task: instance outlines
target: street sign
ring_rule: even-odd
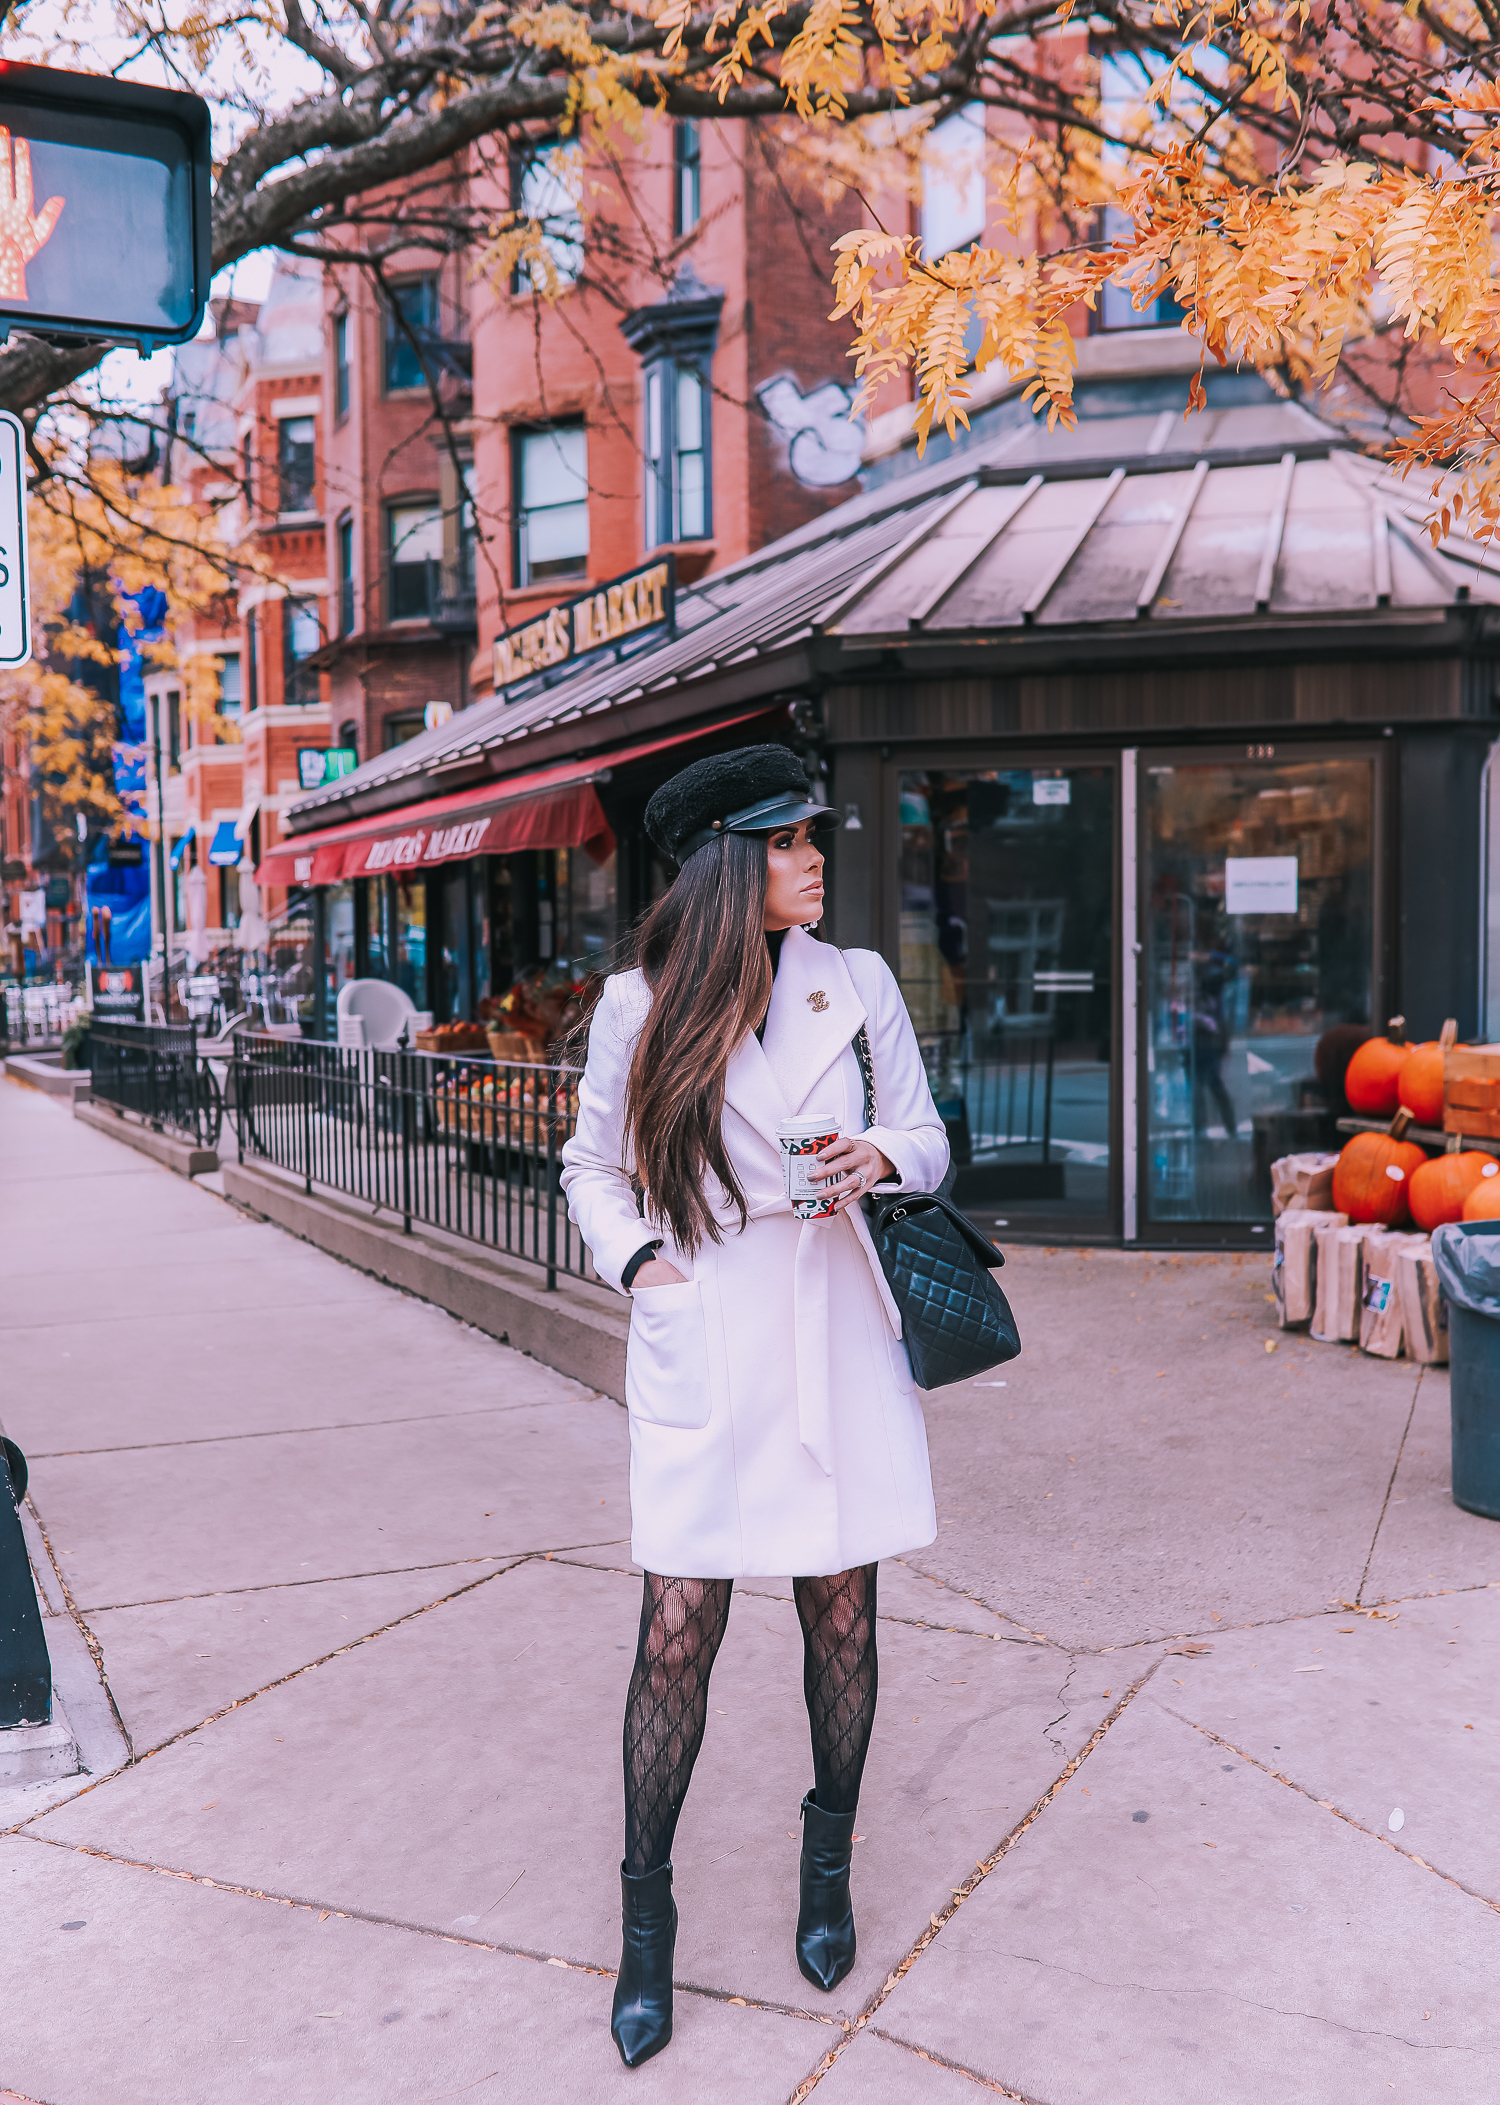
[[[357,764],[357,752],[352,748],[304,748],[298,748],[299,786],[304,791],[312,791],[353,772]]]
[[[207,103],[193,94],[18,64],[0,64],[0,341],[14,328],[54,335],[134,341],[145,355],[160,345],[189,341],[201,326],[210,280],[210,121]]]
[[[0,667],[13,668],[28,662],[31,654],[29,569],[27,551],[26,518],[25,434],[19,419],[10,412],[0,412]],[[0,241],[0,276],[4,270],[3,245]]]

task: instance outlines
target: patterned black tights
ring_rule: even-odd
[[[804,1637],[804,1690],[811,1729],[816,1805],[831,1814],[847,1814],[856,1811],[864,1765],[874,1724],[878,1687],[876,1636],[876,1566],[872,1564],[832,1576],[794,1579],[793,1590]]]
[[[633,1876],[643,1876],[669,1862],[675,1830],[705,1728],[710,1675],[727,1623],[733,1582],[645,1574],[637,1653],[627,1696],[623,1741],[626,1813],[625,1868]],[[794,1594],[804,1636],[804,1687],[812,1736],[816,1804],[837,1814],[855,1810],[877,1702],[874,1565],[837,1575],[793,1580]]]

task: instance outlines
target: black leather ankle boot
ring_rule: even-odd
[[[803,1833],[800,1866],[800,1906],[796,1937],[797,1962],[804,1977],[824,1991],[830,1991],[850,1972],[856,1956],[856,1937],[849,1885],[855,1814],[835,1815],[818,1808],[810,1791],[802,1802]]]
[[[623,1948],[612,2012],[611,2031],[626,2067],[635,2068],[664,2048],[672,2037],[672,1974],[678,1916],[672,1896],[672,1868],[670,1863],[639,1878],[621,1869]]]

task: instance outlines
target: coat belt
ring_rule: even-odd
[[[827,1476],[833,1474],[830,1390],[830,1317],[829,1270],[830,1236],[841,1233],[854,1236],[871,1271],[876,1289],[894,1334],[900,1336],[900,1320],[863,1217],[851,1213],[801,1222],[794,1267],[793,1304],[800,1443]],[[789,1199],[782,1193],[761,1201],[749,1200],[749,1221],[792,1211]]]

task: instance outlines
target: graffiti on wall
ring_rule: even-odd
[[[804,395],[793,376],[784,373],[758,387],[757,398],[774,429],[788,442],[789,466],[800,483],[813,488],[831,488],[854,478],[859,471],[864,440],[863,424],[848,417],[854,391],[836,382],[826,382]]]

